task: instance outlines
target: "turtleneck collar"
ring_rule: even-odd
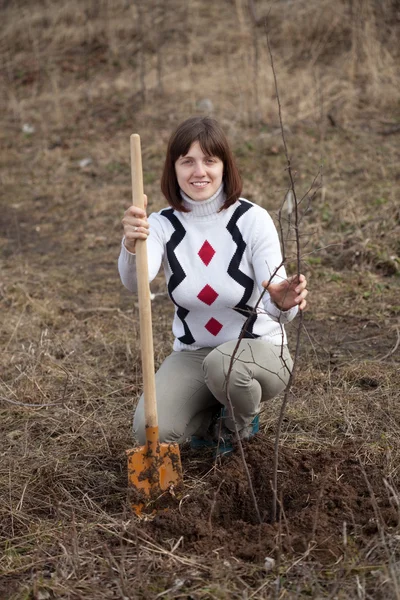
[[[224,192],[224,187],[222,183],[217,191],[209,199],[201,201],[194,201],[180,189],[180,193],[183,200],[183,206],[191,212],[188,213],[182,213],[186,218],[193,219],[216,216],[218,212],[223,205],[226,199]]]

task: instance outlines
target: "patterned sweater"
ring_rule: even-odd
[[[185,213],[166,208],[148,217],[150,229],[148,240],[149,281],[153,280],[163,264],[169,296],[175,305],[175,313],[173,322],[174,350],[193,350],[203,347],[213,347],[238,338],[251,309],[256,305],[262,290],[261,282],[269,279],[278,267],[273,281],[278,282],[287,277],[282,262],[279,238],[272,220],[266,210],[245,199],[241,198],[227,209],[218,212],[225,200],[222,187],[207,201],[195,202],[182,192],[183,203],[192,212]],[[292,320],[297,314],[298,306],[283,312],[274,304],[267,292],[247,326],[245,337],[267,339],[277,346],[287,342],[283,324]],[[132,292],[137,291],[136,274],[136,257],[126,249],[123,242],[118,263],[122,283]]]

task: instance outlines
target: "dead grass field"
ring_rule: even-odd
[[[318,598],[400,599],[400,418],[399,325],[400,215],[398,195],[400,154],[399,47],[400,6],[398,0],[279,0],[250,2],[260,23],[256,25],[246,0],[199,1],[55,0],[18,0],[1,2],[1,84],[2,92],[0,232],[0,431],[0,598],[6,600],[89,599],[278,599]],[[298,375],[285,419],[281,442],[280,523],[270,524],[272,449],[280,399],[263,409],[261,433],[244,448],[265,523],[257,525],[241,463],[236,455],[215,464],[212,457],[182,448],[185,494],[172,499],[170,510],[142,522],[131,514],[127,497],[125,450],[131,446],[131,416],[142,385],[136,299],[123,290],[117,271],[122,215],[130,200],[129,135],[138,131],[142,139],[145,185],[152,210],[164,205],[158,183],[168,136],[175,125],[189,115],[210,113],[223,122],[245,181],[244,196],[265,206],[275,217],[288,187],[273,81],[261,17],[269,12],[270,41],[275,59],[286,134],[300,196],[305,193],[320,170],[323,184],[304,213],[301,227],[304,269],[310,280],[310,307],[306,314]],[[156,365],[171,351],[171,309],[161,276],[152,286]],[[292,342],[296,334],[296,322],[288,331]]]

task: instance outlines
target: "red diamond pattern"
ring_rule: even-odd
[[[206,266],[208,266],[212,259],[215,253],[215,251],[208,241],[205,241],[199,251],[198,254],[200,258]]]
[[[207,284],[199,293],[197,297],[203,302],[208,305],[211,306],[218,296],[219,295],[212,287]]]
[[[217,336],[223,326],[220,322],[213,318],[212,318],[206,323],[205,327],[212,335]]]

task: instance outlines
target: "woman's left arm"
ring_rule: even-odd
[[[286,311],[296,306],[301,310],[305,309],[307,304],[306,297],[308,293],[307,286],[307,281],[304,275],[300,274],[299,276],[295,275],[285,280],[278,283],[269,283],[268,280],[262,282],[263,287],[267,289],[274,304],[282,311]]]
[[[289,322],[296,316],[298,309],[302,310],[306,307],[307,285],[306,278],[302,274],[298,279],[297,275],[287,278],[286,272],[283,262],[279,237],[272,219],[265,209],[260,209],[257,215],[257,224],[252,251],[253,266],[257,283],[262,288],[268,289],[263,298],[264,309],[274,320],[278,320],[282,323]]]

